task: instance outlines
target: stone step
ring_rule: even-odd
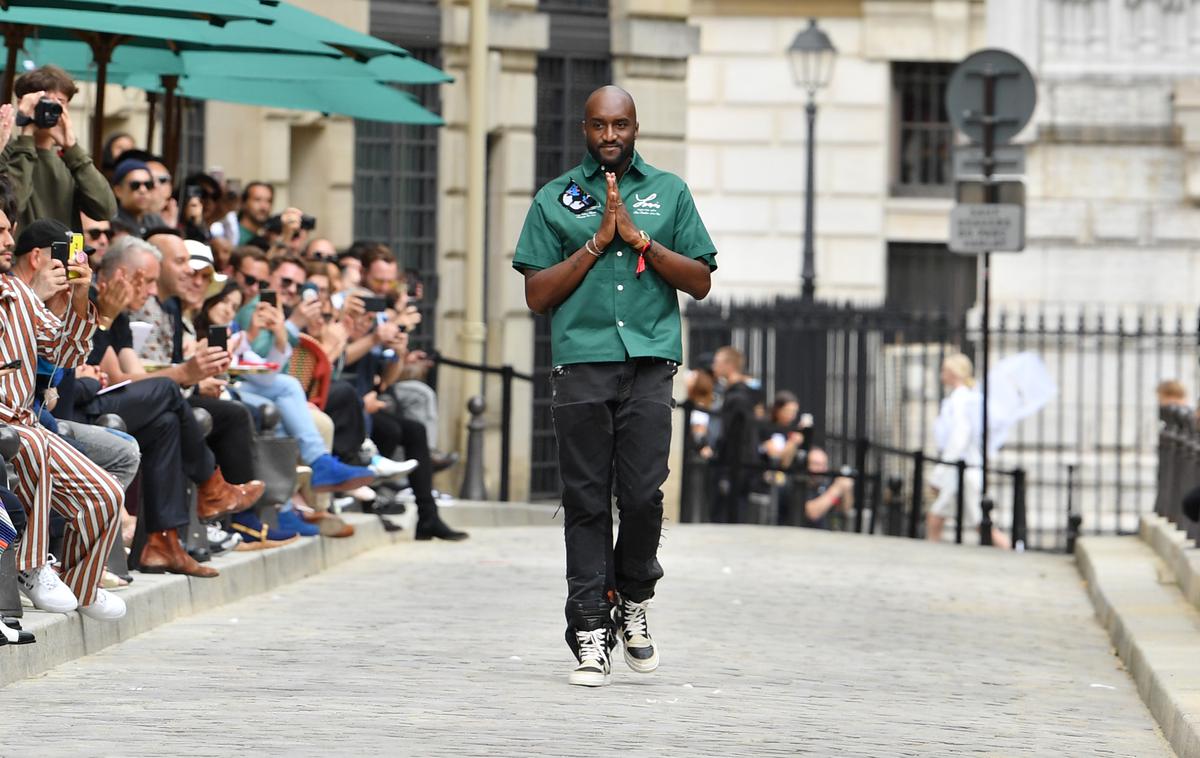
[[[1085,580],[1100,623],[1108,632],[1118,654],[1136,683],[1139,693],[1177,754],[1183,756],[1200,756],[1200,611],[1181,592],[1174,573],[1147,543],[1132,537],[1084,537],[1076,545],[1076,563]]]
[[[40,612],[27,607],[22,626],[38,637],[34,645],[0,647],[0,687],[44,672],[59,665],[123,641],[175,619],[251,596],[326,570],[368,550],[412,539],[416,510],[410,507],[405,514],[387,518],[403,527],[403,531],[387,533],[378,517],[348,512],[341,517],[356,528],[355,536],[343,539],[303,538],[297,543],[269,550],[218,554],[209,564],[221,571],[219,578],[203,579],[174,575],[134,574],[135,582],[118,592],[129,608],[125,618],[116,623],[94,621],[77,613],[59,614]],[[466,528],[496,526],[561,525],[561,521],[551,521],[554,507],[512,503],[458,501],[455,505],[441,508],[443,517],[452,526]]]

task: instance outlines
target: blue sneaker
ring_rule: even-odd
[[[294,532],[306,537],[317,536],[321,533],[317,525],[306,523],[294,509],[289,509],[279,513],[278,518],[280,528],[287,531]]]
[[[316,492],[349,491],[371,483],[377,478],[375,473],[370,468],[346,465],[331,454],[324,454],[310,464],[312,469],[311,486]]]

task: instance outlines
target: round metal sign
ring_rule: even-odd
[[[947,115],[955,127],[975,143],[983,142],[983,126],[982,117],[985,111],[986,82],[989,78],[994,84],[993,115],[998,119],[995,124],[994,139],[997,144],[1008,142],[1020,132],[1032,117],[1037,99],[1036,83],[1030,71],[1020,59],[1006,51],[998,49],[984,49],[974,53],[961,62],[952,73],[947,87],[946,98]]]

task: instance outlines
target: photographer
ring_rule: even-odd
[[[0,157],[0,171],[10,176],[17,200],[20,223],[23,227],[37,219],[54,218],[76,231],[81,229],[81,212],[95,219],[110,219],[117,213],[117,204],[108,182],[76,140],[68,109],[69,102],[76,92],[76,85],[64,70],[49,64],[21,76],[14,83],[18,103],[15,116],[16,126],[20,129],[18,138],[7,145]]]
[[[806,461],[807,476],[805,486],[801,488],[802,504],[794,500],[789,503],[787,523],[810,528],[831,529],[830,514],[836,509],[845,514],[854,510],[854,479],[846,475],[834,475],[830,473],[828,456],[823,449],[814,447],[809,451]]]
[[[268,218],[265,224],[263,233],[269,245],[268,255],[272,257],[283,255],[299,257],[305,249],[310,232],[315,229],[316,221],[315,217],[307,215],[297,208],[289,207],[282,213]]]
[[[212,238],[211,227],[221,220],[224,214],[222,205],[223,191],[216,179],[207,174],[194,173],[187,176],[182,185],[181,194],[177,201],[181,209],[180,213],[183,234],[185,239],[198,241],[208,245]]]

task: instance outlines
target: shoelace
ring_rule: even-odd
[[[579,655],[580,661],[594,660],[603,664],[607,657],[607,630],[603,629],[588,631],[580,631],[576,632],[579,645]]]
[[[53,564],[58,563],[52,554],[49,562],[36,570],[36,580],[39,587],[48,590],[57,587],[60,582],[57,572],[53,569]]]
[[[639,603],[626,600],[623,603],[623,622],[624,630],[627,636],[647,636],[646,611],[651,601],[647,600]]]

